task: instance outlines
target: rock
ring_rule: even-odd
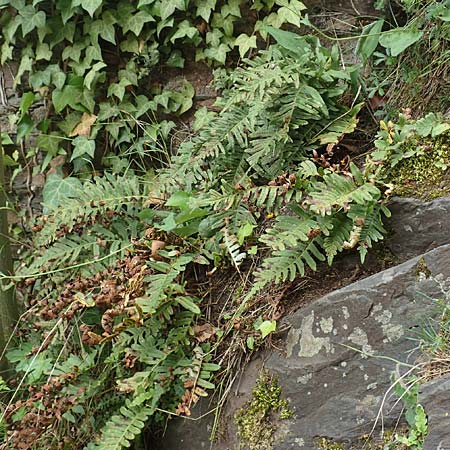
[[[361,437],[370,432],[375,422],[377,430],[381,428],[381,416],[384,428],[394,427],[401,413],[401,404],[394,406],[397,400],[389,389],[392,384],[391,372],[403,373],[418,358],[417,343],[413,339],[430,318],[438,314],[436,300],[441,295],[443,282],[450,278],[450,245],[446,245],[329,294],[286,319],[291,327],[286,339],[285,354],[271,350],[245,368],[239,384],[234,388],[224,415],[224,439],[210,447],[215,450],[223,449],[236,450],[239,446],[233,421],[234,413],[249,397],[263,361],[265,369],[277,375],[283,392],[294,412],[293,418],[283,421],[279,438],[274,442],[274,450],[302,449],[311,450],[317,447],[317,438],[323,438],[345,444],[360,444]],[[171,427],[161,443],[161,450],[184,448],[209,448],[209,443],[203,439],[211,421],[207,419],[196,422],[189,421],[186,428],[181,419]]]
[[[428,434],[425,439],[423,450],[450,450],[450,375],[446,375],[422,385],[419,392],[419,403],[423,406],[428,417]]]
[[[423,201],[418,199],[404,198],[395,198],[389,206],[392,213],[392,218],[387,224],[388,229],[391,231],[390,235],[386,240],[386,246],[395,256],[402,260],[416,256],[444,244],[450,243],[450,197],[444,197],[429,201]]]

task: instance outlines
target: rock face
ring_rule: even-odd
[[[254,362],[246,369],[225,414],[225,426],[229,429],[223,442],[212,445],[213,449],[240,449],[232,418],[237,408],[248,398],[264,358],[264,368],[277,375],[285,397],[289,400],[295,416],[282,422],[279,435],[273,446],[275,450],[283,450],[299,448],[311,450],[317,447],[317,438],[323,438],[345,444],[355,444],[376,425],[375,429],[393,427],[399,418],[401,405],[394,406],[396,399],[390,391],[392,372],[404,373],[420,354],[416,351],[418,332],[437,311],[436,299],[440,298],[446,280],[450,278],[450,245],[445,245],[325,296],[287,319],[291,327],[286,339],[285,353],[273,352]],[[163,449],[187,448],[192,449],[210,448],[207,439],[208,419],[196,422],[180,423],[170,429],[163,441]]]
[[[434,380],[421,386],[419,394],[419,401],[424,407],[428,417],[428,434],[425,439],[424,446],[424,450],[450,450],[450,375],[445,376]]]
[[[431,201],[427,202],[416,199],[402,198],[395,198],[389,207],[392,213],[392,218],[388,223],[388,228],[392,231],[386,242],[387,246],[393,254],[401,259],[411,258],[432,249],[450,242],[450,197],[444,197]]]

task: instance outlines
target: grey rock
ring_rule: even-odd
[[[392,218],[387,222],[387,226],[391,232],[389,237],[386,240],[386,247],[396,256],[402,260],[416,256],[444,244],[450,243],[450,197],[443,197],[428,202],[417,199],[405,198],[395,198],[389,206],[392,213]]]
[[[394,427],[401,413],[401,406],[392,392],[392,372],[403,374],[418,357],[417,342],[418,332],[438,313],[436,299],[442,296],[442,290],[449,290],[450,270],[450,245],[446,245],[329,294],[288,318],[291,328],[287,336],[285,353],[270,351],[245,369],[240,381],[234,389],[224,415],[224,425],[229,429],[223,440],[210,446],[208,441],[196,439],[211,425],[209,420],[190,423],[183,433],[179,432],[182,421],[170,428],[162,443],[161,450],[170,450],[182,447],[192,449],[205,448],[237,450],[239,446],[233,423],[233,417],[238,407],[249,397],[263,359],[265,369],[277,375],[283,392],[295,414],[291,420],[283,421],[280,439],[275,440],[274,450],[285,450],[298,448],[310,450],[316,448],[316,439],[322,437],[344,443],[354,444],[375,425],[375,429]],[[423,267],[422,258],[432,275],[428,278],[418,270]]]
[[[450,375],[447,375],[431,381],[421,386],[419,394],[419,402],[423,406],[428,417],[428,435],[426,436],[423,449],[426,450],[450,450]]]

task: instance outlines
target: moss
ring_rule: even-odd
[[[423,257],[421,258],[420,258],[417,264],[415,274],[416,272],[416,278],[418,279],[421,277],[425,276],[425,278],[429,278],[431,277],[432,273],[427,266],[425,259]]]
[[[276,378],[274,378],[264,371],[257,381],[255,387],[252,392],[252,399],[243,406],[235,415],[235,419],[241,444],[240,448],[248,448],[251,450],[272,450],[274,439],[277,429],[277,420],[287,419],[293,415],[287,400],[281,397],[281,389]]]
[[[362,448],[365,450],[406,450],[406,447],[402,444],[396,442],[396,434],[404,435],[405,431],[403,430],[398,430],[395,432],[392,430],[385,430],[383,434],[379,439],[375,439],[372,435],[365,435],[360,437],[355,445],[341,443],[324,437],[318,438],[316,442],[316,446],[318,449],[329,450],[358,450]]]
[[[434,139],[423,139],[420,141],[415,137],[411,138],[403,145],[402,149],[405,153],[420,146],[422,150],[422,154],[401,160],[390,172],[389,180],[394,186],[394,194],[401,196],[407,196],[423,198],[428,200],[450,194],[450,148],[450,141],[448,135],[444,135]]]

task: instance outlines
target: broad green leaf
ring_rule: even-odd
[[[259,326],[258,329],[261,333],[261,336],[263,339],[270,334],[276,330],[277,326],[277,322],[274,320],[268,321],[270,320],[265,320],[267,321],[263,321]]]
[[[182,22],[177,25],[175,33],[171,36],[170,40],[173,44],[176,40],[184,37],[188,37],[190,39],[199,34],[198,28],[194,26],[187,20],[183,20]]]
[[[410,46],[419,40],[423,35],[423,31],[413,31],[408,29],[404,27],[400,27],[390,31],[386,32],[380,36],[379,42],[383,47],[387,48],[392,56],[397,56]]]
[[[220,15],[225,18],[230,15],[237,17],[241,17],[240,4],[241,6],[242,0],[229,0],[222,6],[221,10],[221,14]]]
[[[95,77],[101,69],[107,66],[104,62],[98,62],[93,65],[91,70],[86,74],[84,81],[84,83],[87,89],[91,89],[92,82],[94,81]]]
[[[378,45],[382,28],[384,24],[384,19],[380,19],[376,21],[365,26],[362,31],[362,36],[359,40],[356,48],[354,53],[361,55],[364,61],[367,61],[368,59],[373,53]]]
[[[54,172],[48,177],[43,190],[44,213],[48,213],[49,209],[55,209],[64,203],[68,199],[77,197],[82,187],[80,180],[74,177],[68,177],[64,178]]]
[[[123,26],[123,33],[129,31],[133,32],[138,37],[142,30],[145,23],[151,22],[155,22],[155,18],[145,11],[141,11],[137,13],[128,17]]]
[[[239,49],[240,57],[243,58],[250,48],[257,48],[256,37],[255,35],[251,36],[249,36],[243,33],[236,38],[234,45],[238,47]]]
[[[53,55],[53,53],[50,49],[49,45],[46,43],[40,43],[40,41],[37,45],[36,50],[36,61],[43,60],[41,59],[45,60],[50,61]]]
[[[70,161],[72,162],[75,159],[87,155],[92,159],[94,158],[95,150],[95,141],[91,140],[84,136],[79,136],[73,140],[72,144],[74,147]]]
[[[277,41],[277,43],[286,49],[294,53],[301,54],[310,47],[305,38],[294,33],[282,30],[269,26],[264,29]]]
[[[97,9],[102,5],[103,0],[81,0],[81,4],[82,8],[86,10],[92,18]]]
[[[207,22],[209,21],[211,13],[214,9],[216,5],[217,1],[218,0],[202,0],[204,1],[200,1],[196,12],[197,16],[201,17],[202,18]]]
[[[432,136],[433,138],[440,135],[444,133],[450,129],[450,124],[448,123],[439,123],[433,127],[432,134]]]
[[[92,23],[90,28],[89,33],[96,38],[99,36],[106,41],[114,44],[116,43],[115,36],[115,29],[114,25],[117,21],[113,15],[110,11],[105,11],[102,15],[101,19],[97,20]]]
[[[45,12],[41,11],[37,11],[32,5],[28,5],[19,11],[19,15],[23,18],[22,23],[22,32],[24,37],[29,33],[36,28],[40,28],[44,27],[46,21],[46,17]]]

